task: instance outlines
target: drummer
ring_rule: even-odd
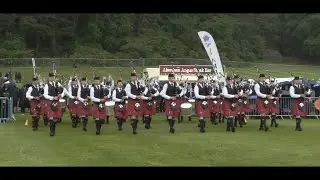
[[[187,87],[186,92],[184,96],[185,99],[189,101],[188,102],[194,103],[195,99],[195,96],[193,88],[191,83],[187,83]],[[188,118],[190,122],[191,121],[191,117],[193,116],[189,116]]]
[[[212,124],[216,125],[219,123],[216,120],[217,114],[220,113],[221,105],[220,100],[221,102],[221,96],[220,98],[221,91],[220,93],[219,87],[216,81],[214,80],[211,81],[212,93],[212,99],[214,100],[210,101],[211,108],[210,106],[211,112],[211,120]]]
[[[208,92],[204,83],[204,78],[201,74],[199,77],[198,75],[198,82],[194,89],[194,92],[196,100],[196,112],[199,117],[200,125],[200,132],[204,133],[205,131],[205,118],[210,118],[210,114],[209,101],[207,100],[211,99],[210,92]]]

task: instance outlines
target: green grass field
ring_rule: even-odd
[[[0,142],[1,146],[0,153],[0,165],[5,166],[25,165],[29,166],[33,165],[50,166],[59,165],[88,166],[100,165],[111,166],[232,166],[289,166],[298,166],[303,165],[320,166],[320,146],[318,138],[320,134],[320,120],[306,119],[303,123],[304,132],[294,132],[295,121],[291,120],[279,120],[280,126],[276,129],[272,127],[270,132],[258,132],[259,121],[253,119],[243,128],[238,128],[236,133],[226,132],[224,123],[216,126],[208,124],[207,133],[201,134],[197,127],[197,119],[176,124],[176,134],[168,134],[168,125],[161,115],[153,118],[152,129],[145,130],[140,120],[137,135],[133,135],[129,123],[124,124],[124,131],[118,133],[116,123],[112,121],[109,125],[104,125],[101,136],[96,136],[94,121],[90,121],[88,132],[83,132],[80,128],[72,129],[70,120],[66,113],[62,122],[57,128],[57,133],[55,137],[50,137],[48,127],[44,127],[42,120],[40,130],[34,133],[30,126],[31,120],[29,115],[16,114],[17,123],[0,124]],[[29,119],[29,127],[24,127],[24,119]]]

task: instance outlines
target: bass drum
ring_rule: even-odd
[[[113,101],[108,101],[106,102],[105,103],[105,107],[106,113],[109,117],[110,116],[114,115],[114,110],[115,102]]]

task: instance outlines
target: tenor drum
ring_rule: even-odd
[[[107,101],[106,103],[105,101],[106,114],[109,116],[114,115],[114,110],[115,102],[113,101]]]
[[[193,107],[192,109],[193,105],[190,103],[183,103],[180,105],[181,109],[180,115],[183,116],[189,116],[193,115]]]
[[[315,109],[316,108],[319,112],[320,110],[320,98],[318,99],[314,102]]]
[[[195,106],[195,100],[193,99],[189,99],[188,101],[191,105],[192,103],[192,107],[194,110]]]
[[[64,99],[59,99],[59,103],[60,103],[62,109],[65,109],[66,107],[66,100]]]

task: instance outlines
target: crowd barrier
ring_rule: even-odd
[[[6,123],[11,119],[13,111],[13,103],[12,98],[6,97],[0,97],[0,123]]]
[[[292,98],[288,97],[281,97],[279,100],[280,114],[277,115],[282,118],[283,118],[287,117],[292,118],[291,112]],[[308,117],[312,117],[319,118],[320,114],[318,110],[314,107],[314,102],[319,98],[315,97],[311,97],[309,98],[305,98],[305,104],[308,116]],[[250,97],[250,100],[249,100],[253,110],[249,113],[247,113],[247,116],[253,116],[251,117],[259,116],[259,114],[256,110],[255,105],[256,97],[254,96],[255,97]]]
[[[288,97],[281,97],[279,100],[280,114],[278,114],[278,117],[283,118],[292,118],[291,111],[292,98]],[[307,114],[308,117],[319,118],[320,116],[320,114],[318,110],[314,108],[314,102],[319,98],[315,97],[305,98],[305,105],[307,109],[308,115]],[[252,117],[257,117],[261,115],[256,111],[256,96],[253,96],[249,98],[249,101],[252,107],[252,111],[246,114],[247,116]],[[163,106],[161,109],[161,102],[159,101],[157,101],[157,113],[162,112],[164,111]]]

